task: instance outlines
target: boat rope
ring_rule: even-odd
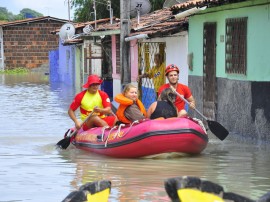
[[[118,127],[118,129],[113,138],[114,139],[117,137],[121,137],[119,135],[121,131],[121,127],[126,125],[124,124],[120,124]]]
[[[101,141],[102,141],[103,143],[104,139],[105,130],[109,128],[109,126],[104,126],[102,129]]]
[[[113,129],[117,128],[117,126],[113,126],[115,127],[112,127],[107,136],[105,143],[105,147],[107,147],[108,140]]]
[[[203,123],[200,119],[195,118],[191,118],[198,123],[201,127],[205,133],[206,135],[207,133],[206,129]]]
[[[134,124],[137,124],[141,122],[139,120],[135,120],[135,121],[131,123],[129,129],[120,137],[124,137],[131,129]]]
[[[121,132],[121,128],[125,126],[125,124],[120,124],[118,127],[117,131],[114,135],[112,139],[115,139],[116,137],[121,138],[125,136],[131,129],[134,124],[137,124],[141,122],[138,120],[136,120],[130,124],[129,128],[124,134],[120,136]],[[116,128],[118,126],[114,126],[113,129],[112,127],[108,135],[107,136],[105,143],[105,147],[107,147],[107,144],[109,140],[110,135],[112,130]]]

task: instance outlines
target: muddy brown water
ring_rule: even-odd
[[[60,84],[49,84],[48,77],[43,73],[33,72],[22,75],[0,75],[0,129],[0,159],[1,163],[0,170],[0,202],[10,202],[19,201],[36,202],[61,201],[72,191],[76,190],[85,183],[104,179],[112,181],[112,188],[109,201],[138,201],[142,202],[151,201],[170,201],[164,189],[164,180],[172,177],[185,176],[194,176],[220,184],[228,192],[234,192],[253,199],[257,199],[270,190],[270,170],[269,145],[245,143],[229,136],[224,142],[211,135],[208,146],[200,155],[175,158],[137,159],[116,159],[80,151],[71,146],[65,151],[55,150],[55,144],[62,139],[65,131],[73,125],[67,114],[67,109],[76,91],[69,86]]]

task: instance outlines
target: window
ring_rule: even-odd
[[[225,48],[226,54],[226,73],[231,73],[242,74],[246,75],[247,49],[247,17],[243,17],[245,18],[236,18],[226,19],[226,44]]]

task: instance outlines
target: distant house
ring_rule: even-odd
[[[107,54],[108,49],[111,52],[111,48],[108,48],[107,47],[106,43],[101,43],[101,37],[94,37],[88,34],[93,31],[95,24],[98,26],[102,26],[107,23],[111,21],[108,17],[107,19],[103,19],[84,23],[67,23],[70,28],[75,30],[75,35],[70,35],[72,33],[68,33],[69,37],[61,37],[61,35],[68,36],[64,33],[60,33],[67,30],[62,28],[65,26],[58,27],[57,29],[51,30],[51,34],[55,36],[60,36],[58,44],[59,46],[57,50],[51,50],[49,54],[50,62],[50,82],[60,82],[66,85],[75,86],[78,91],[81,90],[82,83],[84,83],[87,78],[89,74],[97,74],[101,76],[106,80],[107,78],[111,76],[111,73],[106,74],[105,71],[109,71],[111,62],[111,57],[107,58],[110,54]],[[110,42],[108,47],[111,47]],[[111,96],[112,97],[111,93],[107,93]],[[107,62],[110,63],[107,66]]]
[[[231,135],[235,134],[258,141],[270,141],[269,133],[270,129],[270,53],[269,48],[270,44],[269,29],[270,31],[269,13],[270,2],[266,0],[232,1],[215,0],[205,1],[194,0],[185,3],[186,9],[190,6],[208,6],[205,10],[193,16],[189,16],[189,34],[188,49],[189,53],[192,57],[189,67],[189,84],[197,101],[198,108],[210,119],[217,120],[225,126],[230,131]]]
[[[11,22],[4,22],[0,23],[0,69],[10,69],[22,67],[25,68],[35,68],[43,66],[48,66],[49,59],[48,58],[48,54],[49,50],[58,48],[59,37],[55,35],[51,35],[50,31],[60,27],[69,20],[60,19],[48,16],[42,17],[20,20]]]

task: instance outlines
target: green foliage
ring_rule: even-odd
[[[71,5],[74,9],[75,7],[74,17],[74,21],[79,22],[95,21],[94,20],[94,1],[92,0],[72,0]],[[99,20],[97,19],[109,18],[110,14],[108,8],[107,1],[105,0],[96,0],[96,19]],[[120,18],[120,0],[111,0],[111,6],[113,10],[113,16],[116,17]],[[163,4],[165,0],[150,0],[151,6],[151,12],[157,10],[162,9]]]
[[[0,74],[24,74],[29,72],[29,69],[23,68],[16,68],[12,69],[0,70]]]
[[[7,12],[9,11],[4,7],[0,7],[0,20],[7,21],[11,21],[13,18],[14,17],[12,13],[11,12]]]
[[[41,17],[44,15],[38,12],[28,8],[25,8],[20,11],[20,15],[24,16],[31,15],[34,17]]]
[[[15,15],[10,12],[4,7],[0,7],[0,20],[7,21],[12,21],[24,19],[28,16],[35,17],[33,18],[37,17],[41,17],[44,15],[40,13],[35,11],[28,8],[25,8],[20,11],[20,14],[16,15]]]
[[[151,7],[151,12],[156,11],[154,10],[159,10],[163,8],[163,3],[164,5],[165,0],[150,0],[152,8]]]

